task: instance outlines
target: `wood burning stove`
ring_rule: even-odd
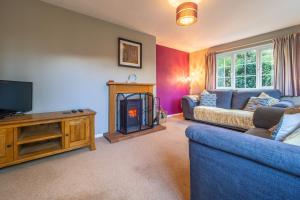
[[[127,100],[121,100],[120,103],[120,131],[124,133],[128,133],[138,131],[141,129],[141,122],[143,117],[142,108],[142,100],[140,99],[129,99]]]
[[[117,97],[117,131],[124,134],[127,134],[144,130],[151,128],[153,128],[153,108],[154,106],[153,95],[149,93],[135,93],[133,94],[118,94]]]

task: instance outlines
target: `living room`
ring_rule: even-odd
[[[300,16],[298,9],[300,2],[296,0],[279,1],[197,0],[114,1],[102,0],[0,0],[0,199],[164,199],[196,200],[208,199],[298,199],[300,194]]]

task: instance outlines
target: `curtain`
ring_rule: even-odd
[[[206,90],[211,90],[216,89],[216,53],[212,52],[213,53],[207,53],[206,56],[206,86]]]
[[[274,47],[274,65],[275,75],[274,80],[275,88],[280,90],[284,96],[300,96],[300,78],[299,80],[300,72],[299,65],[297,65],[297,50],[298,38],[297,34],[290,35],[274,39],[273,41]]]

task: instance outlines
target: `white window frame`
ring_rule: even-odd
[[[240,49],[235,51],[233,51],[217,54],[216,59],[216,89],[231,89],[246,90],[265,89],[274,89],[274,68],[273,71],[272,86],[262,86],[262,64],[261,55],[262,51],[267,50],[271,48],[273,49],[273,48],[272,44],[265,44],[267,45],[262,45],[249,48]],[[236,76],[235,71],[236,67],[235,62],[235,58],[236,54],[247,51],[252,51],[250,50],[255,50],[256,52],[256,88],[237,88],[235,87],[236,81]],[[231,57],[231,87],[218,87],[218,59],[219,55],[221,57]],[[225,69],[225,64],[224,67]]]

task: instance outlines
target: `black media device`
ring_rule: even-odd
[[[24,82],[12,81],[0,80],[0,118],[2,118],[9,115],[19,113],[23,113],[28,112],[32,110],[33,83],[31,82]]]

